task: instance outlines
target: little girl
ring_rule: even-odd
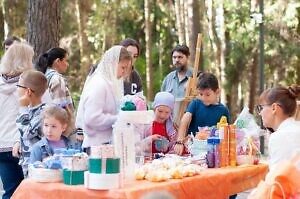
[[[172,121],[173,116],[173,112],[175,103],[175,99],[173,95],[167,92],[160,92],[156,94],[153,104],[153,107],[155,115],[154,120],[152,124],[152,130],[151,134],[152,140],[152,153],[171,153],[173,150],[177,137],[177,133]]]
[[[68,115],[66,110],[58,106],[48,106],[44,109],[42,114],[43,124],[42,128],[44,136],[40,141],[34,144],[30,155],[30,162],[31,164],[37,161],[41,161],[45,158],[54,154],[54,150],[60,148],[71,148],[71,143],[68,138],[64,136],[64,132],[65,132],[68,126],[69,120]]]

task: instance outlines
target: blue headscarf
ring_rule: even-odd
[[[167,92],[158,92],[155,96],[153,104],[152,103],[153,109],[155,109],[159,106],[163,106],[162,105],[169,107],[171,109],[171,113],[169,118],[167,119],[166,124],[166,126],[167,134],[172,137],[175,132],[173,124],[173,115],[175,103],[175,99],[173,95],[171,93]]]

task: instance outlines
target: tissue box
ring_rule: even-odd
[[[66,169],[64,169],[63,172],[63,180],[64,184],[71,185],[77,185],[84,184],[84,171],[73,171]]]

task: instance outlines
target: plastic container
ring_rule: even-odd
[[[220,139],[215,137],[212,137],[207,139],[207,160],[208,168],[219,168],[220,166]]]

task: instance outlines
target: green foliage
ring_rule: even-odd
[[[300,82],[300,8],[298,0],[281,1],[266,0],[264,21],[265,29],[265,69],[264,73],[267,87],[280,83],[287,85]],[[91,9],[85,31],[87,35],[91,51],[90,53],[91,65],[101,58],[103,52],[126,37],[130,37],[138,40],[141,46],[141,54],[135,65],[143,80],[143,87],[146,95],[146,72],[144,18],[144,1],[128,0],[92,0]],[[216,14],[218,11],[217,7],[221,2],[224,7],[226,42],[225,70],[226,78],[225,90],[226,94],[230,94],[232,88],[241,82],[243,94],[249,91],[248,80],[251,76],[250,71],[259,46],[259,27],[250,18],[250,1],[236,1],[226,0],[224,1],[213,1]],[[176,19],[173,8],[174,1],[162,0],[152,1],[152,14],[153,20],[152,41],[153,85],[153,94],[159,91],[162,80],[171,70],[171,60],[170,53],[178,38],[175,23]],[[68,74],[71,88],[75,101],[79,98],[82,85],[85,79],[84,75],[80,74],[81,64],[80,50],[78,43],[78,24],[76,6],[77,1],[61,0],[61,31],[62,41],[68,45],[70,67]],[[9,7],[10,11],[6,17],[9,17],[13,34],[24,37],[26,27],[25,23],[26,15],[26,1],[10,0],[4,0],[4,5]],[[203,54],[204,70],[216,71],[219,66],[215,66],[217,57],[210,43],[207,27],[207,16],[204,16],[203,25]],[[218,20],[216,18],[216,32],[219,31]],[[19,2],[18,6],[7,6],[15,3]],[[1,56],[4,51],[0,51]]]

